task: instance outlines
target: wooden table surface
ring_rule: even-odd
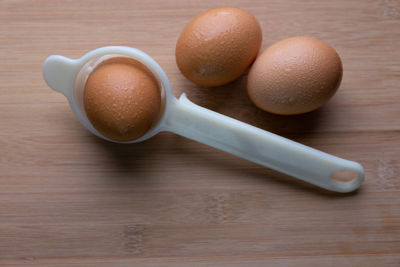
[[[0,0],[0,266],[307,266],[400,266],[400,2],[394,0],[284,1],[181,1],[54,1]],[[75,118],[65,98],[47,87],[42,77],[41,69],[44,59],[53,53],[76,58],[95,48],[106,45],[125,45],[135,47],[148,53],[161,65],[169,76],[177,97],[184,91],[192,101],[202,106],[335,155],[360,162],[365,168],[366,180],[357,192],[349,194],[331,193],[214,149],[169,133],[163,133],[145,142],[132,145],[122,145],[106,142],[90,134]],[[226,86],[210,89],[197,87],[182,76],[175,63],[174,51],[177,38],[184,25],[198,13],[218,5],[234,5],[252,12],[261,23],[263,32],[263,49],[275,42],[290,36],[309,35],[326,41],[338,50],[344,65],[344,77],[339,91],[327,105],[317,111],[304,115],[288,117],[274,116],[254,107],[245,92],[243,77]]]

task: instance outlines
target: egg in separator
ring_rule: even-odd
[[[358,188],[364,180],[364,169],[359,163],[343,159],[306,146],[288,139],[250,125],[199,106],[187,99],[186,95],[182,94],[178,100],[174,95],[168,77],[155,60],[143,52],[135,48],[119,46],[108,46],[93,50],[79,59],[71,59],[57,55],[49,56],[45,61],[43,67],[44,79],[51,88],[61,93],[67,98],[74,113],[81,123],[94,134],[106,140],[119,143],[134,143],[143,141],[162,131],[168,131],[213,147],[297,178],[304,181],[332,191],[341,192],[351,192]],[[161,100],[160,114],[147,133],[135,140],[121,142],[108,138],[95,129],[86,116],[83,104],[83,92],[87,77],[94,68],[103,61],[112,57],[129,57],[138,61],[148,68],[154,75],[159,84]]]

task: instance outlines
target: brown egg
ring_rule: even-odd
[[[160,110],[161,96],[158,82],[151,72],[142,64],[134,59],[120,57],[110,59],[99,64],[89,76],[86,83],[84,91],[84,105],[87,117],[95,128],[102,134],[111,139],[118,141],[127,141],[134,140],[144,135],[151,127],[153,123],[158,117]]]
[[[326,103],[335,93],[340,84],[342,77],[342,64],[339,56],[333,48],[327,44],[319,40],[308,37],[293,37],[278,42],[266,49],[255,61],[249,72],[247,83],[247,88],[249,96],[256,106],[266,111],[284,115],[305,113],[317,109]]]
[[[188,24],[184,28],[178,40],[176,47],[176,61],[179,68],[182,73],[186,78],[195,83],[202,86],[219,86],[231,82],[240,76],[254,60],[260,48],[262,37],[262,33],[259,23],[253,15],[242,9],[234,7],[221,7],[206,11],[198,15]]]

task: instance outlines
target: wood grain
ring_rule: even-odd
[[[185,79],[176,67],[174,55],[175,43],[182,28],[195,14],[218,5],[211,1],[53,1],[1,0],[0,8],[0,266],[320,266],[400,266],[400,140],[400,2],[395,0],[281,1],[219,1],[218,6],[229,5],[239,6],[253,13],[261,23],[263,31],[263,48],[283,38],[299,35],[307,35],[322,39],[337,49],[344,63],[344,77],[338,94],[323,108],[305,115],[286,117],[271,115],[257,109],[247,97],[244,86],[245,76],[226,86],[210,89],[197,87]],[[366,172],[366,181],[357,192],[343,195],[327,192],[273,171],[172,134],[163,133],[143,143],[132,145],[120,145],[105,142],[93,136],[81,126],[72,113],[65,98],[49,89],[42,78],[41,67],[47,55],[58,54],[76,58],[93,49],[105,45],[126,45],[138,48],[152,55],[167,72],[177,96],[184,92],[197,104],[330,153],[362,163]]]

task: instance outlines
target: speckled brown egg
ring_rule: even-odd
[[[255,17],[248,12],[242,9],[234,7],[221,7],[206,11],[198,15],[188,24],[184,28],[178,40],[176,47],[176,61],[179,68],[183,75],[191,81],[201,86],[219,86],[231,82],[240,76],[254,60],[260,48],[262,37],[261,27]]]
[[[278,114],[287,115],[304,113],[317,109],[326,103],[335,93],[340,84],[342,77],[342,65],[340,57],[334,49],[326,43],[316,39],[308,37],[293,37],[278,42],[266,49],[255,61],[249,72],[247,83],[247,90],[250,98],[256,106],[266,111]]]
[[[129,141],[134,140],[142,136],[150,129],[154,122],[158,117],[160,110],[161,97],[158,82],[152,73],[142,64],[134,59],[119,57],[106,60],[97,66],[89,76],[86,83],[84,91],[84,106],[88,119],[92,124],[100,133],[109,138],[118,141]]]

